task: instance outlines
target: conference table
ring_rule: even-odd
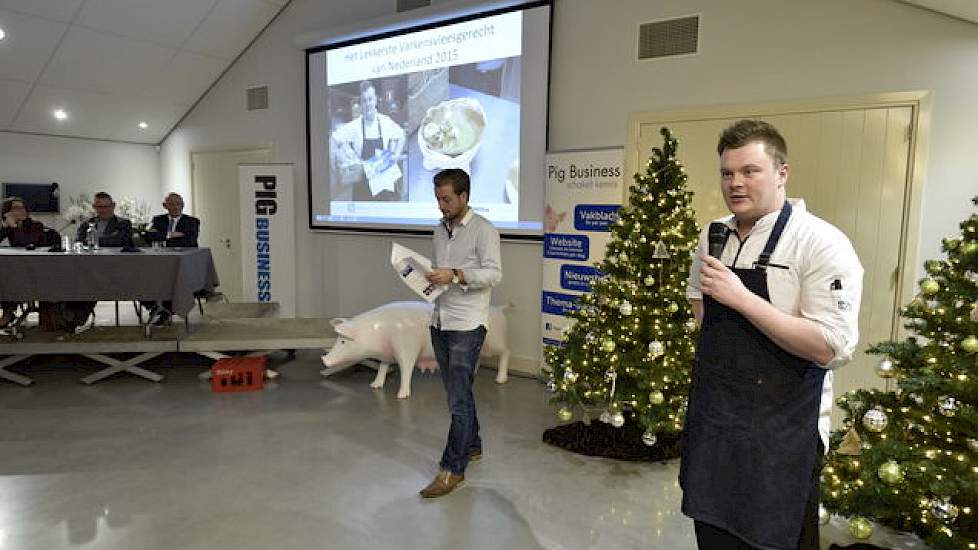
[[[194,293],[200,290],[212,291],[219,283],[210,250],[206,248],[175,248],[141,249],[137,252],[122,252],[120,248],[103,248],[97,251],[77,253],[50,252],[45,249],[29,250],[22,248],[0,247],[0,301],[120,301],[125,300],[172,301],[172,312],[185,317],[195,304]]]
[[[0,301],[126,301],[131,300],[172,302],[172,312],[185,318],[195,304],[195,292],[202,290],[212,291],[219,283],[210,250],[206,248],[177,248],[141,249],[137,252],[124,252],[119,248],[104,248],[94,251],[77,253],[51,252],[46,249],[29,250],[22,248],[0,247]],[[122,361],[101,353],[81,353],[85,356],[107,364],[107,368],[85,378],[82,382],[91,383],[123,370],[157,382],[162,377],[136,366],[140,363],[163,352],[153,349],[135,358]],[[3,369],[30,354],[0,358],[0,377],[24,384],[24,378]]]

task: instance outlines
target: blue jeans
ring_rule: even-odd
[[[486,328],[481,326],[471,331],[459,331],[441,330],[434,327],[430,328],[433,348],[446,391],[449,409],[451,413],[451,424],[445,449],[440,462],[440,468],[462,476],[469,461],[469,452],[482,450],[482,445],[472,387],[480,353],[486,334]]]

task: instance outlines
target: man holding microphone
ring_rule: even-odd
[[[787,199],[785,188],[790,172],[785,141],[773,126],[757,120],[741,120],[722,132],[718,145],[722,195],[732,215],[717,220],[703,232],[691,269],[687,293],[701,328],[684,432],[680,482],[683,489],[682,512],[693,518],[700,549],[818,549],[818,484],[822,455],[827,444],[832,403],[832,370],[850,361],[856,345],[863,270],[849,239],[838,229],[806,211],[803,200]]]

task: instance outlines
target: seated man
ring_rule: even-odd
[[[77,230],[76,240],[83,243],[87,243],[87,237],[90,227],[94,228],[95,234],[100,247],[133,247],[132,234],[132,226],[129,220],[115,216],[115,204],[110,194],[103,192],[95,193],[93,204],[96,216],[81,224]]]
[[[57,243],[57,233],[45,227],[42,223],[32,220],[23,200],[14,196],[2,202],[2,224],[0,224],[0,243],[6,240],[11,247],[44,246],[50,246]],[[8,326],[14,319],[14,311],[19,302],[0,302],[0,327]]]
[[[163,206],[168,213],[153,217],[150,230],[146,234],[148,241],[164,241],[167,247],[198,247],[197,239],[199,232],[199,219],[183,214],[184,202],[179,194],[170,192],[163,200]]]
[[[200,222],[198,218],[183,214],[184,202],[179,194],[171,192],[164,199],[162,204],[168,213],[155,216],[152,220],[151,228],[146,234],[147,241],[165,242],[166,247],[185,247],[196,248],[198,244],[197,240],[199,232]],[[160,302],[142,301],[142,306],[150,310],[150,324],[165,324],[169,322],[172,310],[172,302],[168,301]]]

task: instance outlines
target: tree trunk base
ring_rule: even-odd
[[[578,454],[611,458],[620,460],[653,462],[673,459],[680,456],[679,434],[657,434],[656,445],[649,446],[642,443],[643,428],[636,424],[627,422],[623,427],[619,428],[593,420],[589,426],[580,421],[570,424],[562,425],[546,430],[543,435],[544,442]]]

